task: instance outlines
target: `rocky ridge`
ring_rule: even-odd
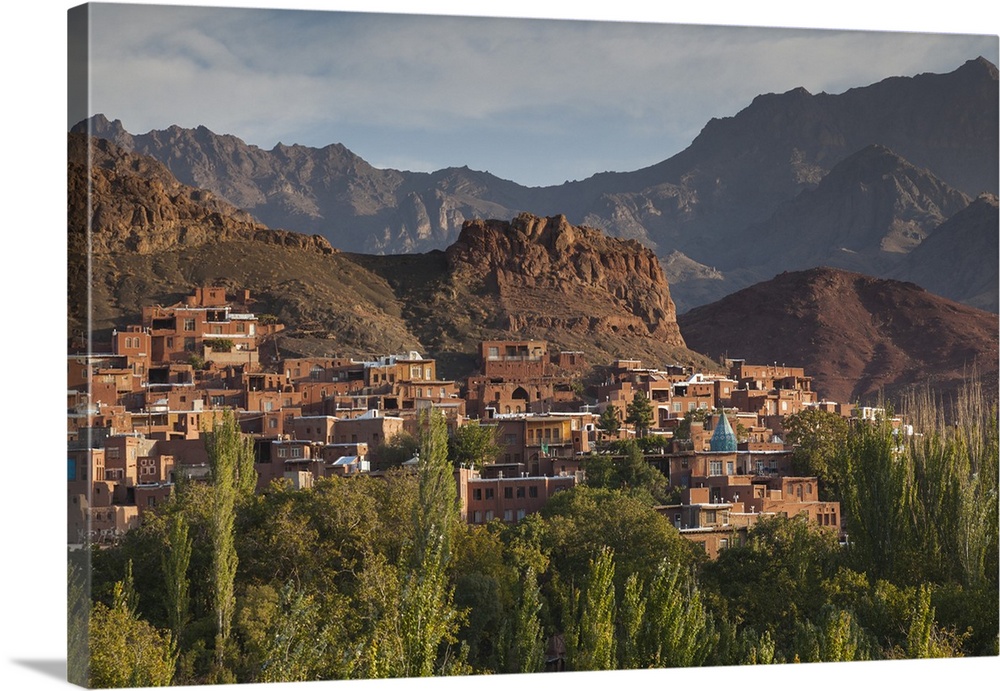
[[[632,172],[597,174],[587,179],[544,188],[530,188],[464,167],[424,173],[376,169],[339,143],[319,149],[278,144],[270,152],[202,127],[186,129],[175,126],[138,135],[127,133],[119,121],[96,116],[75,127],[163,161],[183,183],[209,189],[271,226],[324,234],[335,246],[350,251],[393,253],[442,249],[455,240],[466,218],[510,218],[524,210],[540,215],[565,214],[571,223],[602,228],[611,235],[637,239],[664,255],[677,248],[698,262],[716,265],[710,254],[716,240],[737,239],[744,227],[765,220],[779,204],[816,185],[838,162],[876,142],[970,196],[997,191],[997,69],[989,61],[978,57],[950,73],[895,77],[839,94],[811,94],[801,87],[782,94],[763,94],[735,116],[710,120],[687,149],[657,164]]]
[[[908,254],[894,272],[893,277],[917,283],[934,293],[995,313],[999,310],[997,288],[1000,281],[1000,217],[997,195],[982,194],[967,207],[936,228],[918,247]]]
[[[193,247],[239,239],[311,249],[327,254],[335,252],[329,242],[319,235],[310,236],[267,228],[247,213],[220,199],[210,191],[181,184],[162,163],[151,157],[130,153],[107,140],[69,134],[69,194],[70,216],[90,230],[90,250],[96,254],[121,251],[149,254],[181,247]],[[88,218],[88,193],[90,205]]]

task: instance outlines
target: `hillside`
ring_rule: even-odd
[[[929,379],[937,389],[947,391],[956,386],[974,365],[995,392],[998,370],[998,316],[933,295],[911,283],[879,279],[837,269],[819,268],[800,272],[788,272],[680,316],[678,321],[688,346],[711,357],[740,357],[752,362],[781,362],[803,366],[814,378],[814,389],[828,399],[851,402],[873,398],[881,389],[889,395]]]
[[[469,373],[479,340],[508,337],[548,339],[555,348],[584,351],[597,364],[619,357],[639,357],[652,361],[711,365],[703,357],[686,349],[677,327],[669,290],[655,255],[634,243],[607,237],[596,230],[570,226],[564,217],[542,219],[523,214],[511,222],[466,222],[458,242],[445,252],[390,256],[348,254],[335,251],[321,238],[267,228],[213,195],[177,182],[163,166],[146,156],[125,152],[105,140],[93,139],[91,171],[85,168],[86,144],[81,135],[70,135],[70,192],[71,283],[71,334],[80,332],[84,273],[85,227],[91,227],[93,328],[97,337],[137,320],[142,304],[171,304],[203,282],[251,290],[257,312],[273,314],[289,327],[275,342],[275,353],[365,355],[416,350],[439,357],[444,375],[456,377]],[[86,192],[91,189],[91,216],[87,219]]]

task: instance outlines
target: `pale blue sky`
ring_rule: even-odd
[[[262,148],[295,143],[318,147],[339,141],[375,166],[427,171],[464,164],[527,185],[555,184],[608,170],[632,170],[661,161],[686,147],[710,118],[732,116],[759,94],[803,86],[811,92],[837,93],[890,76],[950,71],[979,54],[997,62],[996,36],[754,28],[565,20],[483,18],[224,8],[98,4],[93,6],[90,111],[121,119],[129,132],[141,133],[175,124],[233,134]]]

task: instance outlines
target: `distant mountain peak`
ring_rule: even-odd
[[[967,61],[955,71],[961,72],[978,73],[984,73],[993,80],[998,80],[998,67],[981,55],[976,58]]]

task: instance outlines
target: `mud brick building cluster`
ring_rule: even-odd
[[[112,333],[109,343],[68,354],[68,540],[72,544],[112,542],[169,499],[177,479],[205,480],[209,473],[204,433],[228,410],[233,411],[243,432],[253,437],[259,492],[280,479],[305,490],[320,478],[384,472],[380,451],[402,433],[418,436],[420,414],[431,408],[442,412],[452,433],[464,424],[490,425],[500,448],[497,457],[479,468],[459,467],[455,472],[462,518],[470,523],[515,522],[540,509],[552,495],[586,481],[585,459],[613,442],[597,429],[600,413],[612,406],[624,421],[629,404],[640,394],[649,400],[654,413],[649,431],[657,451],[646,456],[681,492],[681,503],[657,508],[686,537],[703,545],[710,557],[739,539],[760,515],[808,515],[816,524],[842,529],[837,503],[818,501],[817,479],[792,476],[790,447],[782,441],[784,417],[812,406],[850,416],[849,406],[819,400],[802,368],[727,361],[724,373],[701,373],[676,364],[647,369],[639,360],[620,359],[610,364],[604,382],[585,393],[581,381],[591,368],[581,352],[550,352],[544,340],[495,340],[479,344],[479,371],[460,382],[440,378],[435,360],[414,351],[362,360],[344,357],[301,357],[267,361],[260,353],[278,353],[272,339],[285,328],[271,317],[256,314],[248,290],[229,295],[222,287],[201,286],[176,305],[143,307],[140,323]],[[636,431],[624,423],[616,438],[634,437]]]

